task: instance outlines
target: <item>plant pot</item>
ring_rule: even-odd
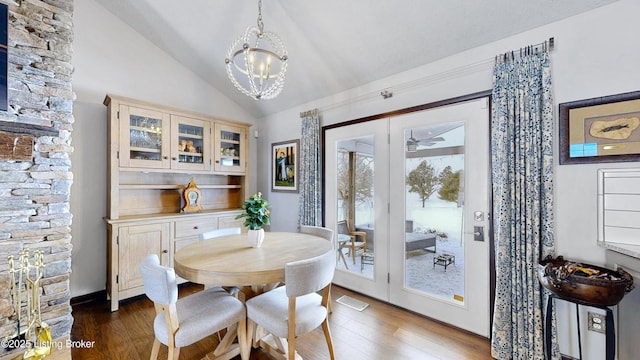
[[[264,229],[260,229],[256,230],[248,230],[248,235],[249,243],[252,247],[257,248],[261,247],[262,243],[263,243],[265,234],[264,233]]]

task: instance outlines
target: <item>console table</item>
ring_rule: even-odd
[[[545,351],[547,360],[551,358],[551,316],[553,305],[553,299],[559,299],[574,303],[576,307],[578,337],[579,359],[582,359],[582,351],[580,329],[579,305],[589,306],[606,310],[605,330],[606,334],[606,360],[614,360],[615,356],[615,333],[613,313],[610,307],[606,306],[597,306],[593,304],[587,304],[577,300],[558,296],[552,293],[549,293],[547,301],[547,305],[545,323]]]

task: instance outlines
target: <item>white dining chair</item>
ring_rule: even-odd
[[[300,225],[300,232],[303,233],[321,237],[329,241],[334,248],[334,232],[332,229],[324,227],[305,225]]]
[[[181,347],[188,346],[220,331],[226,328],[227,332],[213,353],[216,359],[221,357],[228,359],[240,354],[242,360],[248,360],[250,351],[246,329],[246,309],[241,301],[219,287],[213,287],[179,299],[175,272],[172,268],[161,266],[157,254],[150,254],[144,258],[139,268],[142,274],[145,293],[154,303],[156,314],[153,325],[155,338],[150,359],[157,359],[161,342],[168,347],[168,359],[178,359]],[[239,344],[232,344],[236,336]]]
[[[324,227],[305,225],[300,225],[300,232],[303,233],[321,237],[329,241],[330,241],[332,248],[335,249],[334,234],[333,229],[328,228]],[[332,305],[331,294],[329,294],[328,305],[329,313],[332,313]],[[344,262],[344,255],[340,251],[340,255],[342,255]]]
[[[335,257],[332,249],[322,255],[308,259],[289,263],[285,265],[285,279],[286,285],[254,297],[246,301],[248,324],[248,339],[256,337],[255,342],[259,342],[256,327],[258,325],[267,332],[273,335],[277,345],[277,350],[266,346],[273,355],[291,360],[295,359],[295,346],[296,336],[309,332],[321,325],[323,329],[329,352],[330,359],[334,360],[334,351],[328,321],[328,298],[335,267]],[[322,296],[316,292],[321,291]]]
[[[234,235],[241,234],[241,228],[239,227],[233,227],[229,228],[225,228],[213,230],[206,232],[200,234],[199,236],[200,240],[207,240],[218,237],[230,235]]]

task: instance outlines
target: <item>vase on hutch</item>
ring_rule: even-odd
[[[262,243],[263,243],[265,234],[264,233],[264,229],[260,228],[260,229],[253,230],[249,229],[248,231],[248,235],[249,243],[252,247],[257,248],[261,247]]]

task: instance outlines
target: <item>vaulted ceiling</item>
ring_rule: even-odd
[[[611,3],[617,0],[425,0],[264,0],[262,6],[263,19],[265,30],[277,33],[286,44],[289,56],[285,88],[277,98],[270,100],[255,100],[240,93],[227,78],[224,63],[229,46],[249,26],[256,26],[259,0],[95,0],[171,56],[254,115],[260,117],[359,86],[429,63],[442,58]]]

